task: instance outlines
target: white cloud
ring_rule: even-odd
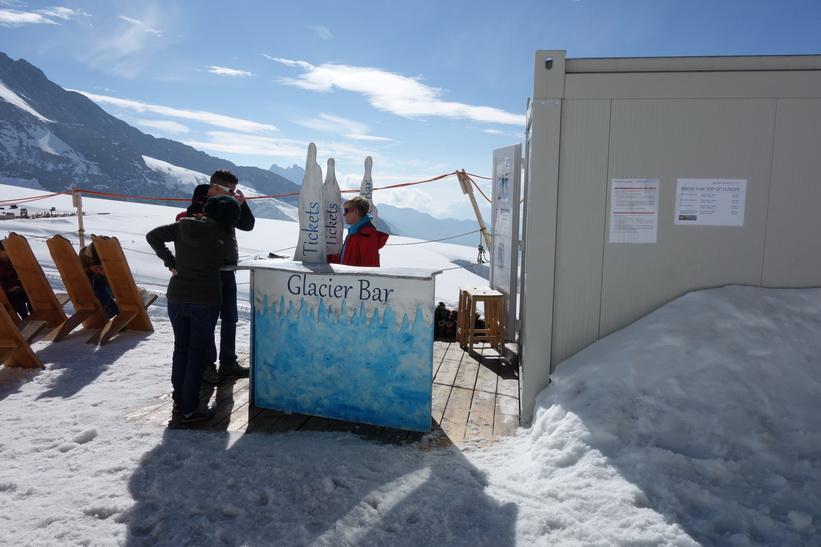
[[[329,29],[323,26],[310,26],[309,29],[314,31],[321,39],[325,40],[329,40],[333,38],[333,34],[331,33]]]
[[[195,148],[235,154],[282,156],[300,158],[304,158],[307,148],[307,143],[290,139],[269,137],[260,135],[251,135],[242,133],[213,131],[206,133],[208,140],[190,141],[184,143]]]
[[[357,169],[359,179],[356,186],[357,189],[362,179],[362,172],[364,172],[364,162],[366,157],[371,156],[375,166],[379,166],[383,165],[383,160],[378,153],[371,148],[365,148],[349,141],[325,141],[321,139],[315,140],[319,155],[323,157],[331,157],[336,159],[336,170],[338,177],[343,169],[343,164],[348,164],[360,166],[362,170]],[[305,155],[303,151],[303,159]]]
[[[345,118],[324,113],[320,113],[318,118],[306,118],[294,120],[296,124],[319,131],[337,133],[351,139],[358,140],[383,141],[394,141],[391,138],[368,135],[368,126],[363,123]]]
[[[231,117],[204,111],[199,111],[179,109],[137,101],[94,94],[82,91],[76,91],[86,96],[94,102],[108,104],[121,108],[138,112],[149,112],[169,117],[191,120],[236,131],[250,133],[267,133],[279,131],[275,126]]]
[[[250,72],[223,67],[213,66],[208,66],[208,72],[213,74],[229,76],[234,77],[247,77],[254,75]]]
[[[58,7],[54,6],[46,9],[38,10],[39,13],[47,17],[53,17],[65,20],[69,20],[79,15],[88,15],[83,12],[79,10],[74,10],[69,8],[63,7]]]
[[[207,139],[182,141],[188,145],[199,149],[218,153],[257,156],[268,156],[282,164],[293,164],[304,166],[309,142],[291,139],[271,137],[266,136],[214,131],[206,134]],[[317,159],[324,173],[326,168],[326,160],[333,157],[336,161],[337,177],[341,177],[340,167],[343,162],[357,164],[361,164],[367,156],[372,156],[376,162],[379,157],[371,151],[344,142],[324,141],[315,139],[314,142],[320,155]],[[356,185],[349,188],[358,188],[363,176],[360,171]]]
[[[524,140],[524,128],[523,126],[520,132],[512,131],[507,131],[491,129],[482,129],[481,132],[487,134],[502,136],[523,140]]]
[[[119,15],[119,18],[125,21],[133,24],[140,28],[144,32],[152,34],[158,37],[162,35],[162,31],[146,26],[143,21],[123,15]]]
[[[190,132],[190,128],[183,124],[174,121],[166,120],[148,120],[138,119],[133,122],[139,126],[153,128],[167,133],[178,134],[184,134]]]
[[[61,24],[54,19],[69,20],[78,16],[86,14],[80,10],[74,10],[62,7],[52,7],[46,9],[30,11],[24,11],[8,9],[0,9],[0,26],[13,27],[21,26],[31,24]]]
[[[416,210],[423,211],[431,211],[436,209],[436,202],[428,192],[417,187],[405,187],[393,189],[382,190],[375,194],[377,205],[384,204],[400,207],[410,207]],[[380,187],[391,185],[374,180],[375,186]],[[410,179],[403,182],[413,182]]]
[[[459,119],[469,119],[479,122],[523,126],[526,118],[522,115],[514,114],[493,107],[469,105],[462,103],[440,100],[442,90],[422,84],[419,78],[413,78],[371,67],[358,67],[328,63],[316,67],[306,62],[266,56],[270,59],[288,66],[302,69],[304,73],[295,78],[281,78],[281,83],[319,92],[330,92],[337,88],[362,94],[374,108],[408,118],[416,118],[430,116]]]
[[[39,14],[30,12],[22,12],[10,10],[0,9],[0,25],[10,27],[21,26],[27,24],[56,24],[56,23]]]
[[[395,139],[385,137],[381,137],[361,134],[345,134],[344,136],[351,139],[357,140],[380,141],[384,141],[393,142]]]
[[[147,2],[133,4],[133,9],[141,11],[139,17],[119,14],[115,19],[102,21],[95,25],[94,31],[83,36],[89,42],[78,54],[94,68],[114,75],[131,79],[139,77],[146,68],[156,62],[163,49],[167,49],[175,38],[166,38],[161,28],[174,28],[174,10]]]
[[[363,123],[333,115],[324,113],[320,113],[318,118],[307,118],[294,120],[295,123],[308,128],[326,132],[347,133],[363,133],[367,132],[367,126]]]
[[[273,57],[263,53],[263,56],[271,60],[278,62],[287,66],[298,67],[307,69],[313,67],[309,63],[302,61],[288,60],[288,59]]]

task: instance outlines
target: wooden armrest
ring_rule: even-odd
[[[157,300],[158,296],[147,291],[143,289],[140,289],[140,294],[143,305],[147,309],[153,302]]]

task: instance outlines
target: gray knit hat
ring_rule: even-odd
[[[239,218],[241,211],[239,203],[234,197],[227,195],[219,195],[208,198],[205,203],[204,212],[208,218],[215,220],[220,225],[227,230],[231,230],[234,226]]]

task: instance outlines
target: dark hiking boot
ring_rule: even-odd
[[[214,409],[198,409],[192,412],[185,414],[181,414],[180,421],[184,423],[191,423],[209,420],[213,418],[215,414]]]
[[[217,370],[216,365],[211,365],[206,368],[203,377],[203,382],[216,386],[220,386],[225,384],[229,382],[231,378],[227,378],[218,373]]]
[[[249,368],[241,366],[235,359],[232,363],[221,363],[218,372],[220,376],[229,380],[245,378],[249,378]]]

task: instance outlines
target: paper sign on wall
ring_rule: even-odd
[[[610,209],[610,243],[656,243],[658,218],[658,201],[659,179],[612,179]]]
[[[675,218],[674,223],[678,225],[724,226],[743,226],[745,209],[747,179],[678,179],[677,186]]]

